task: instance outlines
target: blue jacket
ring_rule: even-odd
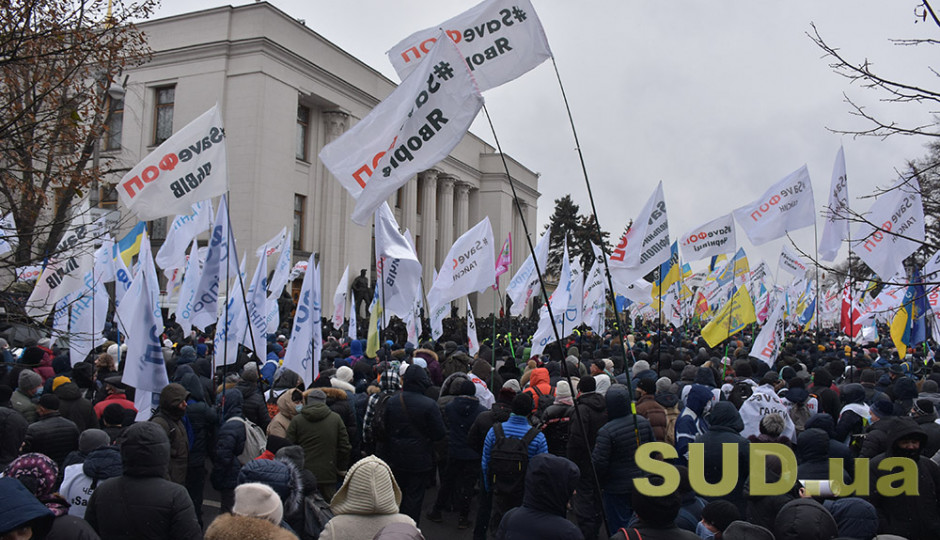
[[[577,466],[567,459],[549,454],[534,456],[527,468],[525,482],[525,491],[522,506],[509,510],[501,520],[496,536],[496,540],[508,540],[537,538],[544,540],[582,540],[583,536],[579,528],[566,518],[567,504],[579,480],[580,476]]]
[[[713,395],[709,387],[699,384],[694,384],[690,390],[686,400],[686,407],[676,420],[675,429],[675,445],[679,456],[680,464],[687,465],[688,459],[688,444],[694,441],[697,436],[708,431],[708,426],[702,417],[705,406],[711,399]]]
[[[606,492],[618,494],[633,493],[633,479],[644,474],[636,464],[634,458],[637,448],[637,432],[640,444],[655,441],[651,425],[647,419],[639,415],[630,414],[629,390],[623,385],[613,385],[605,395],[609,420],[598,432],[595,446],[591,456],[603,488]]]
[[[522,439],[530,428],[535,429],[528,422],[527,417],[511,414],[508,420],[502,423],[503,430],[506,437],[510,437]],[[481,464],[486,490],[489,491],[489,485],[487,479],[488,465],[492,450],[496,440],[495,430],[491,427],[485,438]],[[538,434],[529,445],[528,450],[528,454],[530,459],[539,454],[548,452],[547,442],[542,432]]]
[[[467,439],[469,431],[477,416],[486,410],[475,397],[459,395],[444,407],[444,419],[448,432],[447,438],[448,444],[448,457],[457,460],[479,460],[481,454],[468,446]]]
[[[245,450],[246,436],[245,424],[238,421],[227,421],[235,417],[243,417],[242,410],[243,401],[242,394],[236,389],[228,389],[219,398],[220,405],[224,396],[224,406],[222,410],[222,424],[218,431],[218,436],[212,457],[213,468],[210,477],[213,487],[218,490],[227,489],[234,489],[237,485],[238,474],[242,466],[237,457]]]

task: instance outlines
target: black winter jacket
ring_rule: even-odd
[[[205,461],[214,443],[219,426],[219,420],[216,410],[205,397],[205,389],[199,377],[194,373],[189,365],[183,365],[178,367],[175,375],[178,381],[189,393],[185,415],[193,429],[193,441],[189,451],[188,468],[200,468],[205,466]]]
[[[424,395],[425,390],[431,385],[426,369],[413,364],[407,370],[403,378],[403,391],[394,394],[386,401],[386,416],[387,436],[385,440],[379,442],[377,454],[395,471],[416,472],[430,471],[433,467],[433,451],[431,443],[443,439],[445,432],[442,416],[435,400]]]
[[[724,443],[732,443],[737,445],[738,480],[734,488],[727,496],[721,497],[739,506],[742,513],[746,508],[746,503],[744,495],[744,486],[749,474],[749,441],[740,435],[744,427],[743,421],[738,411],[731,402],[718,402],[713,407],[710,413],[705,418],[710,430],[698,436],[694,442],[704,444],[704,477],[708,483],[716,483],[720,481],[723,475],[722,464],[722,448]]]
[[[59,385],[53,393],[60,399],[60,405],[59,412],[63,417],[73,421],[81,432],[93,428],[98,428],[99,424],[97,416],[94,411],[92,403],[88,400],[83,398],[81,389],[74,383],[70,382]]]
[[[479,415],[485,412],[485,408],[480,404],[478,399],[474,396],[459,395],[454,397],[444,408],[444,419],[447,430],[448,455],[450,459],[461,460],[475,460],[479,462],[482,454],[468,445],[468,434],[476,419]]]
[[[570,425],[573,421],[574,407],[562,403],[556,402],[545,409],[540,427],[541,431],[545,435],[548,446],[549,452],[562,457],[566,457],[567,453],[567,447],[570,430]]]
[[[8,406],[0,406],[0,431],[3,435],[0,439],[0,470],[2,470],[20,454],[20,447],[25,439],[28,426],[28,423],[22,414]]]
[[[579,468],[582,476],[590,474],[590,466],[591,454],[594,449],[598,431],[608,420],[607,404],[604,396],[595,392],[590,392],[577,397],[575,404],[579,412],[572,411],[572,419],[569,423],[569,434],[566,453],[568,459],[572,460]],[[576,420],[579,413],[583,423],[584,431],[582,432],[582,425]],[[584,440],[586,432],[587,441]]]
[[[511,407],[507,404],[495,401],[490,410],[480,413],[472,424],[467,436],[467,443],[469,447],[478,454],[482,455],[486,435],[495,424],[505,422],[511,416]]]
[[[222,420],[212,456],[212,471],[210,475],[210,479],[214,488],[219,490],[226,489],[234,489],[237,485],[237,480],[241,465],[237,457],[244,451],[246,440],[245,424],[239,421],[227,421],[232,418],[242,417],[242,394],[236,389],[228,389],[220,398],[224,397],[224,405],[221,416]]]
[[[256,385],[243,380],[239,380],[235,387],[242,395],[243,399],[243,416],[256,424],[266,431],[268,425],[271,419],[267,409],[263,395],[258,389]]]
[[[602,487],[606,492],[617,494],[628,494],[633,492],[633,479],[643,475],[642,471],[636,464],[634,458],[637,448],[637,431],[640,444],[655,441],[651,426],[644,417],[630,414],[629,390],[623,385],[614,385],[605,393],[609,421],[598,430],[596,442],[592,456]]]
[[[526,472],[524,496],[522,506],[512,509],[503,516],[496,535],[497,540],[520,540],[534,538],[545,540],[582,540],[583,536],[579,528],[566,518],[567,504],[581,477],[576,466],[568,460],[551,454],[538,454],[529,461]]]
[[[57,411],[42,417],[34,423],[29,425],[26,432],[25,447],[25,452],[37,452],[47,455],[61,467],[67,455],[72,451],[78,449],[79,431],[74,422],[62,417]]]
[[[169,441],[163,429],[150,422],[140,422],[128,428],[121,449],[124,475],[102,482],[92,494],[86,513],[86,519],[104,540],[164,540],[169,538],[185,540],[202,538],[202,531],[197,521],[193,504],[185,488],[164,479],[167,473],[170,456]]]

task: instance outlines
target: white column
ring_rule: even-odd
[[[433,169],[419,173],[420,185],[422,192],[422,202],[421,206],[422,222],[419,245],[417,247],[420,261],[423,268],[423,276],[426,290],[430,288],[433,277],[432,269],[438,264],[436,260],[435,246],[437,223],[436,215],[437,201],[437,183],[439,171]]]
[[[439,227],[438,230],[439,238],[437,259],[440,260],[447,254],[455,239],[454,202],[454,188],[456,180],[453,176],[441,174],[438,178]]]
[[[307,196],[306,219],[315,222],[314,239],[305,241],[305,248],[313,251],[320,250],[321,275],[324,283],[333,283],[338,282],[341,270],[347,262],[344,244],[344,232],[345,216],[343,215],[345,192],[334,177],[328,172],[321,183],[322,197],[319,201],[313,196]],[[325,132],[325,144],[329,144],[345,132],[348,126],[349,115],[340,111],[326,111],[322,115]]]
[[[415,179],[410,181],[402,187],[402,191],[401,212],[402,216],[401,225],[403,228],[411,231],[413,235],[417,234],[417,215],[418,211],[417,206],[417,199],[418,181]]]
[[[458,237],[469,229],[469,198],[470,184],[460,182],[456,186],[456,203],[455,218],[456,234]]]

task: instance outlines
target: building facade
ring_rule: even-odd
[[[319,255],[324,296],[330,297],[348,263],[351,281],[364,268],[374,277],[373,228],[358,226],[349,219],[355,202],[317,158],[319,151],[366,115],[396,87],[394,83],[270,4],[262,2],[235,7],[222,7],[140,23],[154,54],[148,62],[127,72],[124,102],[115,103],[112,126],[102,146],[102,156],[130,168],[176,131],[217,103],[221,106],[226,136],[232,225],[242,258],[286,227],[293,230],[294,261],[307,259],[312,251]],[[512,271],[518,268],[527,253],[521,220],[534,231],[538,197],[538,175],[507,156],[507,162],[519,195],[522,215],[516,210],[501,157],[492,146],[468,133],[447,159],[408,182],[389,202],[402,228],[411,231],[423,269],[425,291],[431,286],[433,268],[438,267],[455,239],[487,215],[493,224],[495,250],[512,233],[515,259]],[[491,294],[471,299],[478,314],[490,314],[495,303]],[[165,235],[166,219],[150,225],[155,247]],[[101,196],[103,207],[116,199],[113,192]],[[249,276],[256,263],[252,254],[247,264]]]

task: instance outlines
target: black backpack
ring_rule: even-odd
[[[493,426],[495,441],[491,451],[488,469],[491,487],[494,493],[506,495],[520,495],[524,492],[526,468],[529,459],[528,452],[528,447],[540,432],[537,428],[531,427],[522,438],[506,437],[501,424],[497,423]]]
[[[728,399],[739,410],[745,401],[753,395],[753,386],[744,380],[739,380],[734,383]]]
[[[387,435],[387,423],[386,419],[387,413],[387,402],[393,393],[385,391],[380,394],[374,405],[374,411],[371,423],[371,439],[373,443],[384,441]]]

